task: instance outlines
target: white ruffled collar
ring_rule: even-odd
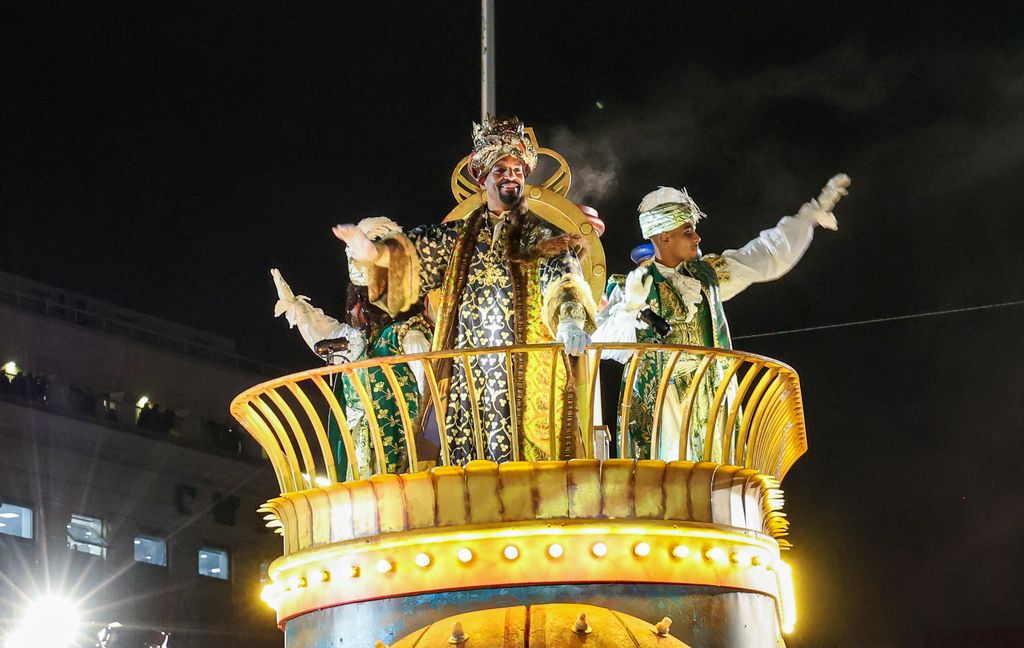
[[[691,321],[703,299],[700,281],[674,268],[669,267],[655,261],[654,264],[659,273],[670,282],[677,291],[685,304],[693,306],[687,309],[686,318],[687,322]]]

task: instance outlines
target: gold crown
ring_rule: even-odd
[[[524,124],[517,118],[500,119],[488,113],[481,124],[473,124],[473,151],[470,156],[468,167],[471,176],[478,181],[502,158],[510,155],[520,160],[527,168],[527,174],[536,167],[538,154],[533,142],[526,134]]]

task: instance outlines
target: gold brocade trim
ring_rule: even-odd
[[[412,241],[402,234],[398,234],[380,241],[388,249],[389,263],[387,267],[372,265],[366,265],[368,295],[371,302],[394,317],[407,310],[419,301],[420,277],[419,259]]]
[[[586,317],[586,312],[584,307],[577,302],[567,301],[562,304],[559,309],[559,322],[569,320],[584,320]]]
[[[713,269],[718,278],[719,284],[729,281],[731,277],[731,273],[727,269],[728,266],[727,261],[724,257],[716,254],[710,254],[702,257],[702,260]]]

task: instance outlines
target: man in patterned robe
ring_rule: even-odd
[[[738,250],[727,250],[719,255],[701,255],[697,223],[705,215],[685,190],[662,187],[646,195],[638,207],[642,235],[653,243],[655,255],[626,276],[610,276],[607,292],[607,305],[602,309],[594,339],[598,342],[626,342],[661,343],[732,349],[723,304],[753,283],[775,280],[786,273],[799,261],[811,242],[815,225],[837,230],[837,222],[831,210],[850,182],[842,173],[831,179],[817,198],[803,204],[795,216],[786,217]],[[694,354],[683,354],[673,368],[670,384],[664,399],[655,458],[666,460],[721,461],[722,453],[717,434],[710,456],[706,456],[706,431],[715,396],[728,363],[713,362],[697,386],[691,412],[689,446],[680,448],[684,397],[701,358]],[[632,403],[629,422],[618,421],[623,442],[639,458],[651,458],[651,442],[659,380],[667,368],[669,354],[656,352],[642,355],[632,386]],[[671,325],[671,332],[663,338],[637,316],[648,307]],[[633,355],[628,351],[605,351],[601,357],[627,363]],[[726,423],[721,413],[717,419],[718,429]],[[722,408],[728,407],[728,395]]]
[[[442,291],[433,344],[435,350],[497,347],[560,341],[570,355],[581,355],[594,325],[594,305],[578,261],[584,244],[581,236],[566,234],[530,211],[524,195],[526,177],[536,164],[537,153],[518,119],[496,120],[490,116],[474,129],[474,148],[467,168],[485,192],[485,204],[461,221],[422,226],[373,244],[351,225],[338,225],[333,233],[348,246],[350,256],[363,263],[368,271],[370,296],[390,312],[398,312],[434,289]],[[469,376],[460,361],[439,367],[444,403],[434,403],[443,416],[445,434],[452,464],[463,465],[476,457],[501,462],[513,459],[512,415],[514,406],[519,431],[520,459],[531,460],[572,457],[578,444],[578,423],[570,392],[566,408],[556,399],[556,425],[551,430],[547,398],[552,362],[537,355],[513,354],[511,376],[507,354],[496,353],[471,356]],[[479,434],[472,404],[473,393],[478,404]],[[566,381],[567,370],[560,365],[557,380]],[[477,439],[483,447],[482,456],[477,450]]]

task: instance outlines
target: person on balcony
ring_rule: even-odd
[[[374,243],[353,225],[337,225],[333,233],[348,246],[350,255],[367,268],[370,298],[389,312],[400,312],[433,290],[441,289],[433,346],[435,350],[488,348],[521,344],[561,342],[569,354],[580,355],[594,326],[595,308],[580,267],[579,256],[584,253],[582,236],[564,233],[531,212],[524,196],[527,177],[537,163],[537,152],[519,119],[501,120],[488,116],[481,125],[474,125],[473,150],[466,168],[484,192],[484,204],[462,221],[421,226]],[[452,464],[462,465],[477,457],[500,462],[512,459],[511,409],[514,404],[520,431],[522,460],[551,459],[550,437],[557,434],[559,458],[573,455],[571,442],[578,428],[575,407],[561,405],[572,401],[570,393],[555,399],[557,429],[550,429],[548,398],[528,397],[548,390],[551,360],[538,354],[514,355],[512,375],[508,375],[504,354],[472,355],[470,378],[460,362],[438,363],[438,374],[447,402],[433,405],[442,413]],[[476,396],[485,456],[476,457],[471,389]]]
[[[606,291],[607,303],[598,316],[599,325],[594,335],[595,342],[660,343],[731,349],[731,341],[723,304],[753,283],[775,280],[793,268],[809,246],[816,226],[837,230],[837,221],[831,210],[840,197],[846,194],[850,179],[841,174],[831,178],[819,197],[803,204],[795,216],[787,216],[741,248],[702,256],[697,226],[705,215],[686,191],[663,186],[645,196],[638,207],[642,236],[652,242],[655,255],[627,275],[612,275]],[[663,403],[655,457],[666,460],[719,461],[722,456],[718,433],[710,456],[705,456],[707,425],[726,363],[713,361],[696,387],[689,430],[689,447],[680,447],[684,398],[701,357],[695,354],[683,354],[675,365]],[[636,457],[649,458],[659,380],[667,369],[669,354],[663,352],[643,354],[632,386],[632,404],[628,422],[618,421],[622,437]],[[640,315],[647,310],[665,319],[672,330],[665,336],[659,335]],[[632,351],[606,351],[601,356],[627,363],[632,356]],[[726,418],[719,415],[716,423],[723,427]]]
[[[274,316],[285,316],[291,327],[296,327],[309,347],[315,351],[316,344],[322,340],[344,338],[348,348],[330,357],[331,364],[400,355],[429,352],[432,327],[421,304],[415,304],[394,318],[369,302],[366,286],[366,274],[349,260],[350,283],[347,290],[347,322],[340,322],[312,305],[306,296],[296,296],[277,269],[270,270],[279,294]],[[364,406],[350,377],[345,375],[335,382],[334,393],[345,412],[346,422],[352,434],[356,461],[361,479],[373,474],[403,472],[408,464],[405,435],[398,402],[382,368],[370,367],[354,372],[371,397],[385,452],[384,466],[380,466],[375,454]],[[412,420],[416,420],[420,398],[426,389],[422,363],[412,362],[393,365],[393,370]],[[337,422],[331,417],[328,422],[328,435],[339,475],[348,475],[349,461]],[[402,230],[390,218],[366,218],[357,226],[375,240]],[[417,440],[417,452],[435,455],[437,448],[421,447]]]

